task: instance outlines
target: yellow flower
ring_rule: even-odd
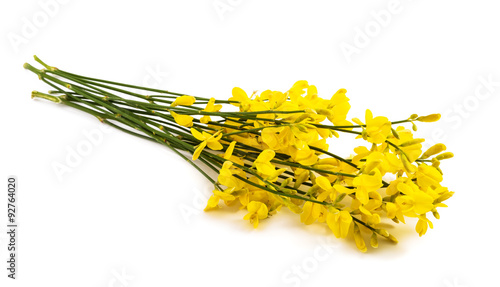
[[[270,149],[274,150],[278,150],[289,146],[294,144],[295,140],[294,136],[289,126],[284,126],[280,127],[272,128],[267,128],[263,129],[261,133],[261,137],[264,143],[267,144]]]
[[[392,219],[396,217],[398,220],[404,223],[405,223],[404,216],[402,210],[400,206],[395,204],[391,202],[387,202],[386,204],[387,216],[388,218]]]
[[[427,190],[428,187],[432,187],[434,188],[440,186],[440,183],[443,179],[442,174],[435,167],[426,165],[427,164],[421,164],[418,168],[416,175],[417,179],[417,183],[423,190]]]
[[[368,197],[369,192],[373,192],[378,190],[379,188],[383,186],[382,181],[382,177],[379,170],[375,168],[373,175],[366,174],[362,174],[357,177],[353,179],[353,184],[356,188],[356,198],[363,204],[367,204],[369,200],[369,195]]]
[[[233,163],[230,161],[226,161],[223,165],[219,172],[218,178],[218,182],[225,186],[229,188],[234,188],[234,191],[237,191],[241,189],[245,186],[245,183],[233,175],[235,174],[239,174],[237,175],[243,176],[245,175],[244,171],[237,169],[231,169]]]
[[[314,164],[318,161],[318,157],[315,153],[313,149],[312,151],[309,146],[305,142],[297,140],[296,144],[294,146],[290,146],[288,150],[293,160],[303,165],[309,166]]]
[[[357,207],[367,218],[377,223],[380,222],[380,218],[378,214],[374,213],[382,204],[382,199],[381,194],[375,191],[373,191],[369,193],[369,201],[365,204],[361,205],[361,203],[358,207],[356,204],[357,199],[353,201],[353,206],[357,206]]]
[[[213,190],[214,194],[210,197],[204,210],[207,211],[213,209],[219,208],[218,204],[221,199],[225,201],[227,205],[230,202],[235,200],[234,196],[229,193],[235,189],[233,188],[228,188],[230,189],[226,189],[224,192],[217,190]]]
[[[392,173],[396,173],[403,168],[402,163],[395,154],[388,151],[383,153],[378,151],[369,151],[371,152],[359,154],[353,158],[353,163],[356,159],[359,167],[363,168],[363,173],[370,173],[375,167],[380,171],[382,175],[386,174],[388,172]],[[366,160],[364,164],[359,164],[360,162],[359,160],[364,157]],[[357,148],[357,150],[361,152],[361,149]]]
[[[349,189],[337,183],[332,186],[328,178],[323,176],[321,176],[316,178],[316,183],[324,192],[319,195],[317,199],[319,201],[323,201],[328,197],[329,197],[333,200],[336,198],[337,192],[341,193],[350,194],[354,192],[356,190],[352,189]]]
[[[300,216],[301,222],[302,222],[307,225],[314,223],[317,219],[319,222],[323,222],[327,219],[326,218],[327,211],[324,205],[308,201],[303,205],[302,210],[303,210]]]
[[[208,102],[206,107],[201,111],[208,112],[218,112],[222,107],[222,105],[214,105],[215,101],[215,98],[210,98],[210,99]],[[201,123],[208,123],[211,119],[209,115],[204,115],[200,120]]]
[[[176,123],[180,125],[185,127],[189,127],[193,126],[193,117],[192,117],[188,115],[180,115],[174,112],[175,111],[170,111],[170,113],[173,117]]]
[[[213,150],[220,150],[224,147],[219,142],[222,136],[222,133],[218,132],[214,134],[210,134],[204,131],[201,133],[197,130],[193,128],[191,128],[191,132],[195,138],[201,141],[202,141],[198,147],[196,149],[193,154],[192,160],[196,160],[198,158],[202,151],[205,147],[206,146]]]
[[[382,116],[378,116],[374,118],[372,112],[367,108],[365,115],[366,126],[365,130],[368,137],[366,140],[372,143],[379,144],[384,142],[391,133],[391,122],[387,118]],[[362,125],[363,123],[358,119],[352,119],[357,123]]]
[[[340,211],[332,207],[332,212],[328,212],[326,220],[327,224],[337,238],[344,238],[348,235],[352,221],[353,221],[352,217],[348,211],[344,210]]]
[[[258,228],[259,220],[267,218],[268,214],[268,209],[266,205],[261,202],[256,201],[252,201],[247,205],[247,209],[249,213],[244,216],[244,219],[250,221],[254,228]]]
[[[404,182],[408,179],[404,177],[398,177],[390,183],[388,187],[386,189],[386,194],[389,196],[391,196],[399,192],[397,188],[397,185],[402,182]]]
[[[287,97],[288,96],[284,93],[277,91],[265,90],[267,91],[262,92],[259,98],[263,101],[267,100],[271,109],[277,109],[286,101]]]
[[[414,139],[411,130],[405,128],[400,126],[396,128],[396,130],[399,136],[399,139],[393,139],[390,141],[400,146],[400,148],[408,158],[409,164],[413,162],[421,155],[422,151],[422,146],[419,139]],[[391,150],[395,150],[391,145],[390,148]],[[414,144],[407,145],[412,142]]]
[[[263,176],[268,178],[270,181],[274,181],[278,176],[286,170],[287,169],[280,169],[276,170],[275,166],[270,162],[274,157],[275,156],[275,152],[274,151],[270,149],[265,149],[267,150],[262,151],[254,162],[255,167],[256,167],[258,172],[262,174]]]
[[[347,91],[344,89],[339,89],[332,97],[329,102],[327,109],[331,110],[331,115],[328,116],[328,120],[335,125],[350,125],[350,122],[346,121],[347,114],[351,107],[349,103],[349,99],[345,95]]]
[[[427,219],[425,215],[421,215],[423,216],[418,216],[419,219],[415,227],[416,232],[418,233],[420,237],[424,235],[426,232],[428,228],[428,225],[432,230],[433,226],[432,222],[428,219]]]
[[[434,207],[433,203],[434,199],[429,195],[421,190],[420,190],[418,186],[411,182],[403,183],[402,182],[397,185],[397,189],[405,195],[396,197],[396,203],[403,207],[403,211],[405,215],[412,216],[412,212],[418,215],[427,213],[427,212],[431,211]]]
[[[228,99],[230,100],[229,101],[239,102],[237,103],[231,103],[232,105],[239,106],[241,111],[247,111],[249,108],[252,102],[251,101],[248,97],[245,91],[238,87],[234,87],[232,91],[232,97]]]
[[[267,150],[262,151],[254,162],[254,164],[258,171],[259,172],[265,175],[271,174],[275,171],[275,167],[269,162],[275,157],[275,153],[274,151],[270,149],[265,149]]]
[[[353,228],[354,233],[354,237],[357,248],[361,251],[364,252],[368,251],[364,240],[360,232],[360,230],[357,224],[354,224],[354,230]]]
[[[191,96],[183,95],[184,96],[177,97],[173,103],[172,102],[171,106],[174,107],[178,105],[186,106],[190,106],[195,103],[196,100],[195,97]]]
[[[290,98],[291,102],[297,102],[299,97],[306,92],[303,91],[309,86],[307,81],[303,80],[298,80],[300,81],[295,82],[291,89],[288,91],[288,95]]]
[[[360,165],[361,159],[363,159],[370,155],[373,152],[369,150],[368,149],[368,148],[364,146],[359,146],[355,148],[354,147],[354,151],[357,155],[352,158],[352,163],[359,165]]]

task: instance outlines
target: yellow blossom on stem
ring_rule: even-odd
[[[418,216],[419,219],[415,227],[416,232],[420,235],[418,236],[423,236],[427,231],[428,227],[433,228],[433,226],[432,222],[428,219],[427,219],[425,215],[420,215],[422,216]]]
[[[441,117],[441,115],[439,114],[430,114],[432,115],[422,116],[421,116],[416,119],[417,121],[426,122],[433,122],[438,121]]]
[[[223,158],[227,160],[231,159],[233,151],[234,151],[235,146],[237,142],[236,141],[232,141],[224,154]]]
[[[382,177],[378,169],[375,169],[373,175],[363,174],[353,179],[353,184],[356,188],[356,197],[362,204],[366,204],[369,200],[368,193],[373,191],[377,191],[381,187],[383,186],[382,181]]]
[[[232,103],[232,105],[239,106],[242,111],[247,111],[249,108],[252,102],[251,101],[248,97],[245,91],[238,87],[234,87],[232,91],[232,96],[233,97],[229,98],[229,101],[239,102],[237,103]]]
[[[357,248],[362,252],[366,252],[367,250],[367,248],[364,240],[360,232],[360,230],[358,224],[354,224],[354,238]]]
[[[349,99],[345,95],[347,91],[344,89],[339,89],[332,97],[328,103],[327,108],[331,111],[331,115],[328,116],[328,120],[335,125],[349,125],[352,124],[348,121],[346,119],[347,114],[351,107],[349,103]]]
[[[417,185],[411,182],[405,183],[399,183],[397,186],[398,189],[403,195],[396,198],[396,201],[399,205],[404,206],[403,211],[406,214],[411,215],[413,211],[416,215],[424,214],[432,210],[434,207],[433,203],[434,199],[429,195],[423,191],[419,189]]]
[[[219,172],[218,178],[218,182],[225,186],[229,188],[234,188],[234,191],[237,191],[243,188],[246,185],[240,180],[233,175],[235,174],[240,175],[245,172],[235,168],[233,170],[232,165],[234,164],[230,161],[225,161],[222,167]]]
[[[351,224],[353,220],[349,212],[345,210],[340,211],[334,208],[332,208],[331,212],[328,212],[326,220],[327,224],[337,238],[346,238],[349,233]]]
[[[184,95],[184,96],[177,97],[173,103],[172,102],[171,107],[175,107],[179,105],[184,106],[189,106],[193,105],[196,101],[195,97],[191,96]]]
[[[364,122],[354,117],[355,125],[346,120],[350,105],[345,89],[339,89],[330,99],[322,98],[316,87],[303,80],[298,81],[286,92],[267,90],[250,94],[235,86],[228,101],[202,97],[195,97],[167,91],[159,91],[157,95],[143,96],[136,91],[151,92],[151,89],[78,75],[49,66],[35,57],[44,68],[38,69],[28,64],[23,65],[55,89],[47,94],[35,91],[30,94],[34,99],[43,99],[75,108],[95,116],[99,120],[134,135],[152,140],[170,149],[198,170],[215,187],[204,210],[218,209],[221,199],[227,205],[235,205],[248,211],[244,218],[257,228],[259,221],[277,213],[284,206],[299,216],[304,224],[325,223],[337,238],[353,238],[359,251],[366,252],[367,247],[360,229],[371,232],[370,245],[374,248],[379,247],[378,236],[397,243],[396,238],[380,227],[384,218],[390,219],[397,223],[405,223],[405,217],[417,218],[415,230],[421,236],[434,226],[428,217],[429,212],[439,220],[438,208],[447,207],[445,203],[454,193],[441,185],[443,181],[442,160],[454,157],[444,144],[436,144],[422,154],[423,138],[413,137],[417,129],[415,122],[433,122],[440,118],[439,113],[420,117],[414,113],[408,118],[391,121],[385,116],[374,117],[370,110],[366,110]],[[368,146],[355,147],[353,156],[342,157],[336,153],[344,143],[332,138],[333,151],[325,140],[334,136],[339,139],[341,134],[348,136],[356,135],[366,141]],[[185,156],[186,151],[192,153],[192,160]]]
[[[193,120],[194,118],[188,115],[182,115],[178,114],[173,111],[170,111],[170,113],[174,119],[176,123],[177,123],[182,126],[186,127],[190,127],[193,126]]]
[[[367,136],[367,141],[372,143],[379,144],[384,142],[391,133],[391,122],[387,118],[382,116],[378,116],[374,118],[372,113],[368,108],[365,113],[365,117],[366,125],[365,129]],[[356,118],[352,120],[361,125],[364,124],[358,119]]]
[[[439,143],[432,146],[427,150],[424,153],[420,158],[424,159],[432,156],[446,150],[446,146],[443,144]]]
[[[418,168],[417,173],[416,171],[417,182],[420,187],[425,190],[429,187],[438,187],[443,179],[442,174],[435,167],[426,165],[427,164],[421,164]]]
[[[205,108],[205,109],[201,110],[204,112],[218,112],[222,107],[222,105],[215,105],[215,98],[210,98]],[[200,118],[200,122],[203,123],[208,123],[211,119],[212,118],[208,115],[204,115],[204,116]]]
[[[230,191],[234,190],[234,188],[231,188],[225,191],[213,190],[214,194],[210,197],[204,210],[207,211],[213,209],[219,208],[218,204],[221,199],[228,203],[235,200],[234,196],[230,194]]]
[[[267,218],[268,214],[268,209],[266,205],[261,202],[255,201],[251,201],[247,206],[248,214],[244,216],[244,219],[250,221],[254,228],[257,228],[260,220]]]
[[[191,128],[191,132],[194,137],[199,140],[202,141],[196,149],[193,154],[192,160],[196,160],[199,156],[204,148],[207,146],[211,149],[214,150],[221,150],[223,147],[221,143],[218,141],[222,138],[222,133],[218,132],[214,133],[216,134],[211,134],[204,131],[200,133],[199,131],[193,128]]]
[[[294,160],[299,163],[303,165],[311,165],[315,164],[318,160],[318,156],[315,154],[314,150],[310,149],[309,145],[308,145],[304,142],[298,140],[296,144],[294,146],[290,146],[288,150],[288,151]]]
[[[302,222],[307,225],[314,223],[317,219],[320,222],[325,222],[326,218],[327,211],[325,206],[324,205],[307,201],[302,208],[303,210],[300,216],[301,222]]]

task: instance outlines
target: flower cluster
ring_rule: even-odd
[[[250,97],[241,88],[234,88],[230,101],[239,108],[241,113],[256,116],[248,119],[235,117],[227,120],[237,127],[220,127],[211,139],[232,144],[223,156],[225,160],[217,181],[224,186],[224,190],[215,190],[205,210],[218,208],[220,199],[227,205],[236,203],[248,210],[247,218],[256,228],[259,221],[276,213],[283,205],[299,215],[302,223],[326,222],[336,237],[344,238],[352,234],[359,249],[366,252],[366,244],[360,233],[360,227],[374,232],[369,243],[374,247],[378,247],[377,234],[396,242],[394,237],[378,227],[383,217],[405,223],[405,217],[419,218],[415,229],[421,237],[433,225],[427,214],[432,213],[435,218],[439,218],[438,207],[447,207],[443,202],[454,194],[440,184],[443,179],[439,161],[453,156],[442,144],[436,144],[422,154],[422,143],[424,139],[414,138],[412,131],[402,126],[395,127],[385,116],[374,117],[370,110],[366,111],[364,123],[357,118],[351,119],[356,125],[346,120],[350,106],[345,89],[338,90],[329,100],[318,96],[316,87],[300,80],[286,93],[268,90]],[[364,139],[369,145],[354,148],[355,155],[345,159],[328,152],[327,138],[338,137],[341,132],[358,134],[357,138]],[[423,117],[413,115],[403,122],[430,122],[438,120],[440,116],[436,114]],[[196,129],[191,129],[195,137],[203,140]],[[197,148],[197,153],[206,146],[204,140]],[[281,194],[295,195],[289,197]]]
[[[429,214],[439,220],[438,207],[447,207],[443,202],[454,194],[442,185],[443,175],[439,162],[454,156],[441,143],[422,151],[423,138],[414,138],[415,122],[433,122],[439,120],[440,114],[424,116],[412,115],[406,119],[392,122],[385,116],[375,116],[367,109],[363,120],[346,118],[351,107],[345,89],[339,89],[329,100],[319,97],[316,87],[304,81],[298,81],[286,92],[267,90],[249,95],[240,88],[234,88],[228,101],[197,97],[96,79],[65,72],[50,66],[37,59],[46,69],[39,70],[26,63],[26,68],[37,74],[39,78],[57,89],[46,94],[34,91],[32,96],[65,104],[96,116],[100,120],[126,132],[161,143],[186,159],[185,152],[191,154],[190,163],[215,185],[205,210],[219,209],[222,204],[239,206],[248,212],[244,217],[256,228],[262,220],[275,215],[284,207],[299,215],[303,224],[325,223],[337,238],[353,237],[358,250],[365,252],[367,248],[363,233],[371,232],[370,245],[376,249],[379,235],[396,243],[396,238],[380,227],[384,220],[405,223],[408,217],[416,219],[415,231],[422,237],[433,226]],[[365,144],[354,148],[352,156],[342,157],[329,150],[328,141],[338,141],[342,132],[360,139]],[[129,89],[140,89],[154,94],[145,96]],[[216,171],[218,175],[215,179],[206,173],[206,169]],[[123,94],[137,98],[133,100],[125,98]]]

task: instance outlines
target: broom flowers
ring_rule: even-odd
[[[442,161],[453,157],[444,144],[437,144],[422,152],[423,139],[414,137],[417,122],[427,123],[439,120],[440,114],[421,116],[414,114],[406,119],[392,121],[386,116],[374,116],[370,110],[366,110],[364,122],[356,118],[349,120],[350,100],[345,89],[340,89],[328,98],[320,97],[316,87],[303,80],[296,82],[287,92],[267,90],[249,95],[241,88],[234,88],[228,100],[200,97],[83,76],[50,66],[35,57],[42,70],[25,63],[25,68],[34,73],[52,89],[46,93],[33,91],[32,96],[68,106],[92,115],[102,122],[135,136],[161,144],[183,158],[215,186],[205,210],[214,210],[226,205],[237,205],[246,210],[245,218],[256,228],[264,221],[286,208],[299,215],[299,220],[305,224],[324,224],[330,228],[334,236],[341,238],[351,238],[360,251],[367,252],[366,238],[372,248],[378,248],[378,237],[397,243],[397,238],[380,227],[388,221],[405,224],[407,218],[416,218],[415,230],[421,237],[433,226],[431,218],[440,219],[438,209],[446,207],[445,201],[454,194],[443,183]],[[341,141],[343,137],[356,137],[360,144],[353,147],[353,155],[340,156],[328,144]],[[208,170],[215,172],[217,176],[210,176]]]

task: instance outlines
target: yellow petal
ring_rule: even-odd
[[[192,160],[197,160],[200,155],[202,151],[205,147],[206,146],[206,142],[204,140],[196,149],[194,153],[193,154]]]
[[[193,128],[191,128],[191,132],[194,137],[199,140],[202,141],[206,140],[206,139],[203,135],[202,133],[201,133],[197,130]]]
[[[356,192],[356,198],[363,204],[367,204],[369,200],[368,193],[367,194],[366,190],[361,189],[357,189]]]
[[[229,160],[234,150],[234,148],[237,142],[236,141],[232,141],[226,151],[224,155],[224,159]]]
[[[368,124],[368,120],[369,121],[373,119],[373,115],[372,113],[368,108],[365,113],[365,120]]]
[[[220,198],[225,201],[230,201],[235,200],[235,197],[232,195],[228,193],[217,190],[213,190],[214,194]]]
[[[268,209],[266,205],[262,203],[261,204],[257,212],[258,217],[259,219],[263,219],[267,218],[268,214]]]
[[[393,203],[392,202],[388,202],[386,203],[387,217],[391,219],[395,217],[396,215],[397,210],[397,206]]]
[[[275,154],[275,152],[274,151],[270,149],[267,149],[261,152],[256,160],[256,162],[268,162],[274,158]]]
[[[368,251],[364,240],[360,232],[359,228],[356,223],[354,226],[354,237],[357,248],[361,251],[364,252]]]
[[[213,209],[218,208],[219,199],[220,198],[215,195],[212,195],[209,199],[207,203],[207,205],[204,210],[207,211]]]
[[[174,107],[178,105],[189,106],[195,103],[196,100],[195,97],[191,96],[183,95],[184,96],[177,97],[173,103],[172,102],[171,106]]]
[[[339,184],[335,184],[333,187],[337,192],[341,193],[350,194],[356,191],[354,190],[356,189],[349,189]]]
[[[217,141],[208,141],[207,144],[208,147],[213,150],[219,150],[223,149],[223,148],[222,144]]]
[[[332,187],[330,183],[330,182],[327,177],[321,176],[316,178],[316,184],[322,188],[322,189],[326,191],[331,189]]]
[[[328,213],[327,216],[326,220],[327,224],[332,231],[334,233],[335,237],[340,238],[341,234],[340,229],[340,225],[338,221],[340,215],[338,211],[335,215],[335,213]]]
[[[172,111],[170,111],[170,113],[174,118],[175,122],[180,125],[185,127],[189,127],[193,126],[193,120],[194,118],[188,115],[180,115]]]
[[[206,115],[204,115],[204,116],[200,118],[200,122],[205,124],[209,122],[210,120],[211,122],[211,120],[210,116]]]
[[[343,209],[340,213],[340,237],[343,238],[347,237],[348,234],[350,230],[350,226],[353,220],[352,217],[348,211],[344,210]]]

